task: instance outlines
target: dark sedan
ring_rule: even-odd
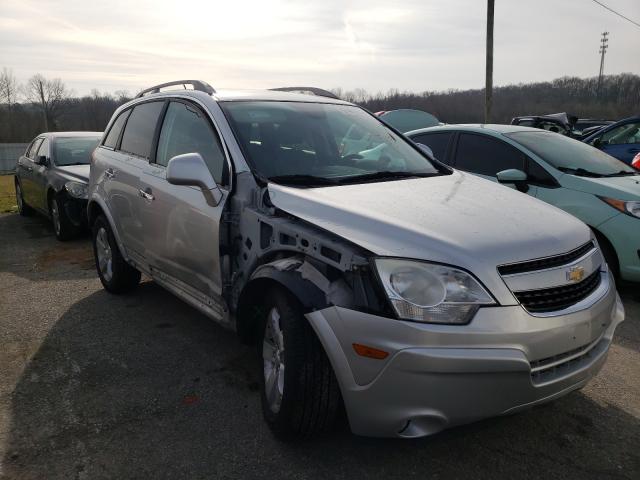
[[[17,162],[15,182],[17,204],[20,215],[27,216],[36,211],[42,213],[52,220],[56,236],[60,241],[74,237],[86,224],[87,188],[91,155],[102,136],[102,132],[57,132],[42,134],[35,138]]]

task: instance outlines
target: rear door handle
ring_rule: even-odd
[[[153,196],[152,191],[150,188],[146,188],[145,190],[139,189],[139,196],[149,201],[153,201],[155,197]]]
[[[116,176],[116,172],[114,169],[110,168],[109,168],[104,172],[107,179],[112,179]]]

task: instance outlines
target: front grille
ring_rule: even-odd
[[[578,259],[594,248],[593,240],[567,253],[555,256],[542,258],[523,262],[499,266],[498,270],[501,275],[508,275],[542,270],[568,264]]]
[[[597,270],[578,283],[556,287],[534,290],[514,292],[514,294],[520,303],[530,312],[536,313],[556,311],[564,309],[569,307],[589,296],[599,286],[601,279],[600,271]]]
[[[531,370],[531,379],[534,384],[544,383],[561,377],[571,373],[589,362],[607,348],[607,340],[601,337],[591,343],[561,354],[536,361],[530,362]]]

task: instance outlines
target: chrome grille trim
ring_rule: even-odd
[[[568,314],[588,308],[600,299],[610,290],[610,275],[602,254],[593,240],[567,253],[546,258],[554,262],[543,264],[553,266],[539,270],[530,271],[529,266],[537,261],[536,265],[543,265],[540,261],[545,259],[522,262],[518,264],[509,264],[510,268],[516,265],[523,265],[528,266],[521,273],[502,274],[501,277],[516,299],[530,315],[540,317],[549,317]],[[578,281],[574,280],[571,274],[576,271],[582,274],[582,278]],[[515,271],[513,268],[506,270],[503,265],[498,267],[498,271]],[[557,264],[559,259],[567,260],[568,263]]]
[[[593,239],[583,245],[567,253],[520,262],[501,265],[498,267],[498,271],[502,276],[515,275],[530,272],[540,271],[554,268],[570,264],[578,260],[596,248]]]

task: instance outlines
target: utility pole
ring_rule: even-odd
[[[486,74],[485,97],[485,108],[484,123],[490,123],[491,119],[491,115],[493,86],[493,41],[494,19],[494,0],[487,0],[487,23],[486,46]]]
[[[604,69],[604,60],[606,51],[608,47],[608,38],[609,32],[603,32],[602,35],[600,48],[599,52],[601,55],[600,67],[597,88],[597,93],[599,97],[603,77]]]

